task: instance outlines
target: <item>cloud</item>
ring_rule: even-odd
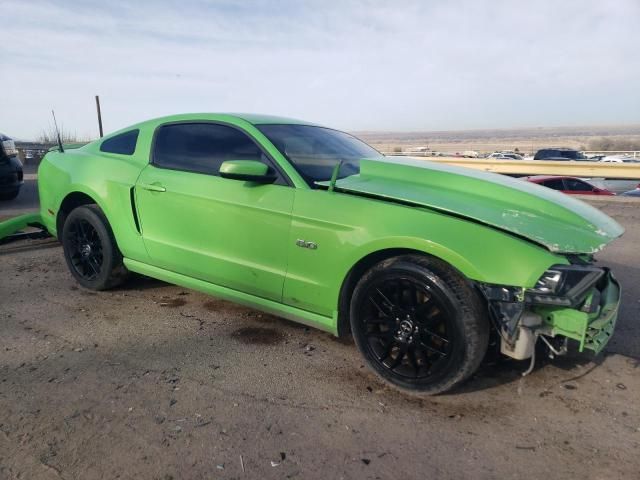
[[[96,135],[93,95],[100,93],[107,132],[153,116],[190,111],[249,111],[298,117],[344,129],[411,130],[640,122],[640,98],[636,86],[640,73],[636,23],[640,13],[640,3],[633,0],[595,1],[396,1],[245,1],[81,2],[4,0],[3,11],[7,19],[0,34],[0,127],[16,137],[31,138],[48,125],[52,106],[67,129],[82,135]]]

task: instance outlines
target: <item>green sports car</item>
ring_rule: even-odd
[[[96,291],[115,287],[135,272],[241,303],[342,336],[351,334],[369,366],[383,379],[400,388],[430,394],[446,391],[474,374],[491,344],[509,357],[534,361],[536,343],[556,354],[565,351],[568,338],[577,341],[580,350],[600,351],[613,333],[621,291],[610,271],[593,265],[593,254],[624,232],[618,224],[598,210],[550,189],[507,177],[418,160],[386,157],[350,134],[300,121],[266,116],[223,114],[186,114],[145,121],[88,144],[51,150],[39,166],[40,220],[47,230],[61,240],[69,270],[82,286]]]

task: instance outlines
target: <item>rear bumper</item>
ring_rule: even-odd
[[[606,345],[613,334],[618,315],[621,293],[620,287],[614,276],[607,270],[606,274],[591,291],[580,309],[547,307],[536,307],[532,310],[542,316],[543,324],[550,330],[550,336],[562,336],[576,340],[579,344],[579,351],[586,349],[599,353]]]

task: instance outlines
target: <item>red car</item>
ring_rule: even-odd
[[[561,191],[566,194],[591,195],[606,195],[610,196],[616,194],[608,190],[596,187],[585,181],[578,178],[565,176],[529,176],[524,178],[525,180],[556,190]]]

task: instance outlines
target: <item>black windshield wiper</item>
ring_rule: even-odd
[[[339,172],[343,164],[343,160],[341,160],[334,166],[333,170],[329,185],[329,191],[333,191],[336,183]]]

